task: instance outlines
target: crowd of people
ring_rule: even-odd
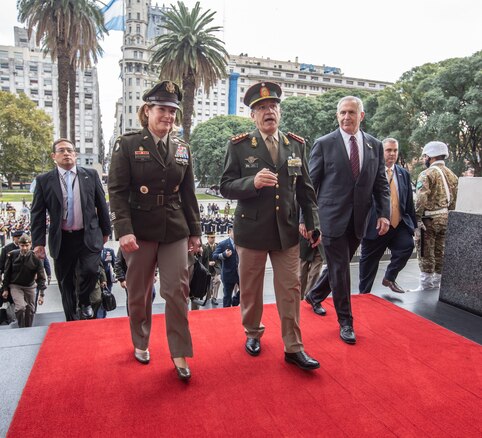
[[[448,212],[456,207],[457,177],[446,167],[447,145],[437,141],[429,142],[421,151],[427,167],[418,178],[414,200],[409,172],[397,164],[399,148],[397,138],[387,138],[382,141],[359,129],[365,115],[362,100],[349,95],[339,100],[336,115],[339,128],[316,140],[307,159],[305,139],[279,130],[281,89],[276,83],[260,82],[248,88],[243,98],[256,127],[254,131],[229,138],[219,192],[225,199],[238,202],[233,216],[228,201],[222,211],[217,203],[198,204],[195,194],[192,158],[189,146],[175,134],[175,121],[183,93],[173,81],[161,81],[145,93],[138,115],[143,130],[120,136],[114,145],[109,175],[109,207],[98,173],[77,165],[75,145],[68,139],[56,139],[51,149],[56,168],[37,177],[30,218],[5,218],[0,224],[3,248],[0,267],[3,278],[2,299],[12,301],[20,328],[31,326],[37,303],[42,305],[50,278],[45,267],[47,240],[67,322],[106,316],[100,305],[100,290],[118,281],[126,291],[134,360],[149,365],[154,283],[158,281],[160,294],[165,301],[166,332],[170,357],[179,380],[187,381],[192,377],[188,359],[194,355],[188,315],[193,260],[199,256],[212,279],[205,300],[218,307],[220,285],[223,285],[222,307],[239,306],[245,338],[244,349],[251,357],[262,353],[261,339],[266,329],[262,321],[265,268],[269,256],[273,270],[274,291],[280,319],[285,361],[304,370],[316,370],[321,364],[306,352],[300,329],[300,302],[304,299],[317,315],[327,315],[322,303],[332,293],[342,342],[356,344],[351,298],[350,262],[361,244],[359,292],[366,295],[372,290],[381,257],[388,248],[392,255],[381,283],[395,294],[406,292],[396,279],[417,246],[421,274],[419,292],[440,286]],[[120,243],[119,251],[106,247],[112,226]],[[3,245],[12,236],[14,246]]]

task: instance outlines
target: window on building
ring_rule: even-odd
[[[318,81],[319,78],[316,76],[311,76],[311,80],[316,81]]]
[[[278,77],[282,76],[281,75],[281,72],[275,71],[273,72],[273,76]]]
[[[93,158],[85,158],[85,165],[93,165]]]
[[[140,86],[141,79],[140,78],[136,78],[136,86]]]
[[[341,84],[342,82],[342,80],[340,79],[336,79],[335,77],[335,83]]]
[[[359,81],[357,83],[358,86],[365,86],[365,82]]]
[[[242,77],[240,80],[241,83],[244,83],[245,81],[244,77],[243,79]]]
[[[331,82],[331,78],[323,78],[323,81],[326,82]]]
[[[128,86],[132,86],[132,78],[128,78]]]
[[[268,76],[268,71],[264,70],[260,70],[260,75]]]
[[[347,80],[346,83],[348,85],[353,85],[354,82],[351,80]]]
[[[286,78],[294,78],[294,74],[290,73],[286,73]]]
[[[297,76],[299,77],[297,78],[302,79],[306,79],[306,75],[303,75],[301,74]]]
[[[137,19],[140,20],[140,14],[138,11],[137,15]]]
[[[375,88],[376,86],[377,85],[373,83],[369,83],[369,87],[371,88]]]
[[[245,68],[241,68],[241,73],[245,73]]]
[[[51,107],[53,106],[53,102],[51,101],[45,101],[44,103],[45,107]]]
[[[136,60],[138,57],[138,53],[135,49],[135,51],[133,51],[133,56]]]

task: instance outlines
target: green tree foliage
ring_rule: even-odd
[[[71,100],[70,110],[71,116],[75,121],[75,74],[71,74],[78,67],[84,68],[97,60],[97,55],[102,53],[98,40],[106,30],[104,26],[103,16],[92,0],[18,0],[17,5],[19,13],[18,20],[27,25],[29,39],[35,29],[37,44],[43,43],[44,54],[50,54],[52,60],[57,60],[58,78],[59,108],[59,116],[60,136],[67,138],[67,123],[68,119],[67,106],[70,85]],[[71,121],[71,128],[70,139],[75,143],[75,123]]]
[[[12,182],[18,180],[30,180],[37,174],[50,169],[53,165],[50,155],[53,136],[53,126],[50,116],[40,109],[23,93],[18,97],[8,92],[0,91],[0,174],[7,179],[10,189],[12,186]]]
[[[424,144],[433,140],[439,140],[447,143],[451,154],[449,166],[459,175],[463,172],[468,164],[473,167],[477,176],[482,175],[482,110],[482,51],[470,57],[450,59],[437,63],[416,67],[403,75],[396,84],[377,94],[378,107],[372,123],[374,133],[380,138],[391,136],[399,140],[403,158],[410,162],[419,157]]]
[[[239,134],[252,131],[254,128],[254,122],[249,118],[229,115],[227,116],[218,116],[197,125],[193,131],[191,141],[191,146],[193,151],[195,175],[199,179],[202,186],[218,184],[224,167],[224,158],[227,146],[227,141],[232,137]]]
[[[223,29],[219,26],[211,26],[215,13],[209,10],[201,13],[200,3],[198,1],[190,12],[182,1],[177,1],[177,7],[171,4],[171,10],[165,12],[165,21],[162,25],[168,32],[156,38],[150,62],[152,67],[159,69],[159,76],[161,80],[167,80],[180,81],[184,92],[182,122],[184,139],[189,143],[191,130],[194,105],[195,91],[202,84],[206,93],[217,83],[218,79],[226,77],[227,60],[229,56],[224,47],[224,42],[213,35]]]

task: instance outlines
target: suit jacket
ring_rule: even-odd
[[[394,169],[396,175],[398,187],[399,208],[402,222],[406,225],[413,235],[417,224],[410,176],[408,172],[399,165],[395,164]],[[377,216],[376,201],[374,201],[370,214],[365,236],[366,239],[374,240],[379,236],[376,227]]]
[[[142,131],[132,132],[119,137],[114,147],[109,175],[109,192],[111,215],[117,238],[129,234],[134,234],[137,239],[167,243],[173,242],[189,236],[201,236],[199,208],[195,194],[191,152],[188,145],[179,138],[169,135],[168,144],[169,150],[166,162],[161,156],[148,129],[144,128]]]
[[[237,252],[233,246],[231,242],[230,237],[220,242],[217,246],[212,256],[214,260],[222,260],[221,278],[224,283],[229,283],[234,284],[239,283],[238,264],[238,256]],[[232,251],[232,255],[229,257],[225,257],[225,252],[228,248]]]
[[[48,210],[50,218],[48,237],[50,255],[55,259],[58,257],[61,245],[62,235],[63,199],[58,170],[54,169],[37,177],[31,212],[31,230],[33,247],[46,245],[46,214]],[[77,166],[78,178],[80,192],[84,230],[84,243],[91,252],[100,252],[103,246],[103,236],[110,235],[110,227],[109,214],[101,181],[96,170]]]
[[[367,217],[372,204],[372,199],[376,200],[376,211],[377,217],[389,218],[390,206],[390,193],[385,171],[384,155],[382,143],[370,135],[363,132],[363,161],[361,171],[356,181],[351,170],[350,162],[340,130],[338,129],[316,140],[311,151],[309,166],[311,179],[317,195],[321,231],[324,236],[337,238],[345,233],[352,214],[354,218],[354,231],[357,238],[362,238],[366,228]]]
[[[307,229],[312,230],[319,227],[315,193],[309,177],[305,153],[305,145],[304,140],[292,134],[285,135],[279,130],[279,152],[278,165],[275,166],[260,132],[257,128],[252,132],[235,137],[228,142],[224,171],[221,180],[220,191],[225,198],[239,200],[235,211],[234,230],[234,239],[237,245],[247,248],[259,250],[284,250],[297,244],[299,238],[298,223],[298,206],[302,209]],[[254,185],[255,174],[266,167],[278,175],[278,184],[274,187],[267,187],[257,190]]]

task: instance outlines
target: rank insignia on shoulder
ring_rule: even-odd
[[[253,137],[251,141],[251,146],[252,148],[256,148],[258,144],[257,141],[256,137]]]
[[[302,144],[305,144],[305,139],[291,132],[288,132],[287,135],[288,137],[292,138],[298,142]]]
[[[284,135],[283,136],[283,141],[285,145],[289,145],[289,141],[287,137]]]
[[[244,133],[235,136],[231,138],[231,142],[234,144],[236,144],[244,140],[249,137],[249,133]]]
[[[114,148],[114,152],[115,152],[119,151],[120,147],[120,136],[116,141]]]
[[[130,136],[138,134],[142,133],[140,132],[142,131],[132,130],[134,131],[130,131],[123,134],[125,136]]]

